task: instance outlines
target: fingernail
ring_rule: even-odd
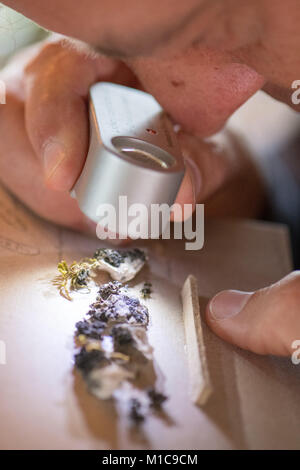
[[[245,292],[234,290],[227,290],[221,292],[214,297],[211,301],[209,305],[209,311],[212,319],[216,321],[233,317],[241,312],[244,307],[252,295],[252,292]]]
[[[44,167],[46,179],[51,179],[63,161],[66,157],[66,150],[64,145],[57,141],[48,142],[44,148],[43,157],[44,163]]]
[[[179,131],[178,137],[180,144],[185,163],[191,179],[193,191],[194,200],[194,204],[198,203],[198,199],[201,192],[202,186],[202,175],[199,166],[196,162],[197,160],[196,158],[197,156],[195,152],[195,146],[190,144],[191,137]]]
[[[185,158],[185,162],[188,169],[191,180],[192,185],[193,197],[193,205],[195,206],[197,202],[198,196],[201,190],[202,182],[201,174],[199,169],[195,163],[191,158]]]
[[[186,165],[186,173],[184,177],[183,181],[175,202],[174,206],[172,207],[171,218],[174,222],[178,222],[180,223],[190,218],[194,212],[196,203],[195,190],[195,184],[193,176],[193,171],[190,167],[189,163],[185,159]]]

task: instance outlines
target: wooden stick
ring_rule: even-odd
[[[200,312],[199,303],[197,281],[193,275],[189,275],[184,284],[181,293],[183,308],[183,317],[185,328],[186,341],[190,380],[190,394],[193,402],[200,406],[204,405],[212,392],[212,388],[209,373],[206,356]]]

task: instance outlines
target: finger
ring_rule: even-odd
[[[79,175],[87,154],[89,139],[87,104],[88,91],[92,83],[96,82],[101,74],[104,79],[112,75],[117,66],[115,60],[93,57],[85,51],[79,51],[60,42],[47,44],[37,58],[26,69],[25,79],[26,87],[26,107],[25,114],[27,131],[32,145],[43,166],[45,179],[48,186],[57,190],[67,190],[71,189]]]
[[[229,290],[221,292],[214,297],[208,305],[206,313],[207,322],[213,331],[224,340],[245,349],[261,354],[271,354],[283,356],[291,355],[293,350],[292,345],[294,341],[300,339],[300,270],[290,274],[280,281],[269,287],[260,290],[254,293]]]
[[[0,158],[0,178],[2,183],[14,194],[36,213],[52,222],[95,235],[96,231],[96,225],[82,214],[75,200],[70,197],[69,193],[61,193],[45,187],[43,179],[43,170],[41,161],[36,158],[27,136],[24,124],[24,107],[23,102],[13,95],[8,92],[5,106],[1,107],[0,132],[1,147]]]
[[[183,155],[186,165],[186,173],[175,202],[182,208],[178,216],[174,214],[174,220],[178,221],[182,220],[181,213],[186,215],[182,218],[186,219],[190,216],[195,207],[196,203],[204,202],[219,190],[234,177],[238,170],[238,166],[237,149],[230,134],[224,132],[209,139],[201,139],[180,132],[178,136]],[[184,205],[189,205],[189,211],[187,206],[184,211]]]

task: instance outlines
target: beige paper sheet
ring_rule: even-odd
[[[196,253],[184,251],[182,242],[155,241],[147,245],[151,264],[137,277],[136,285],[147,279],[153,282],[153,297],[148,301],[151,317],[150,340],[155,350],[155,358],[165,379],[165,390],[169,398],[163,415],[150,417],[139,431],[131,429],[125,416],[118,418],[113,403],[100,402],[88,394],[79,375],[73,373],[73,335],[75,323],[82,318],[93,295],[77,295],[73,302],[69,302],[59,296],[49,282],[56,272],[56,263],[63,257],[70,261],[90,254],[99,245],[98,241],[47,224],[31,214],[1,189],[0,200],[0,277],[1,295],[0,318],[0,339],[6,343],[7,365],[0,365],[0,449],[169,449],[300,448],[300,366],[293,365],[290,360],[259,356],[239,350],[223,342],[204,327],[204,336],[214,393],[204,408],[196,408],[188,397],[188,374],[180,292],[183,282],[188,274],[194,274],[198,280],[202,312],[208,298],[221,289],[232,288],[251,290],[276,281],[290,270],[288,235],[284,227],[247,221],[239,222],[213,221],[206,224],[204,249]]]

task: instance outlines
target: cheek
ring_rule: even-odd
[[[216,132],[222,127],[229,116],[254,93],[264,85],[264,79],[253,70],[244,64],[230,62],[227,58],[214,58],[212,54],[199,56],[192,54],[191,56],[181,57],[168,61],[154,58],[145,58],[134,60],[131,65],[147,91],[154,95],[163,107],[177,123],[181,124],[185,131],[192,133],[201,137],[205,137]]]

